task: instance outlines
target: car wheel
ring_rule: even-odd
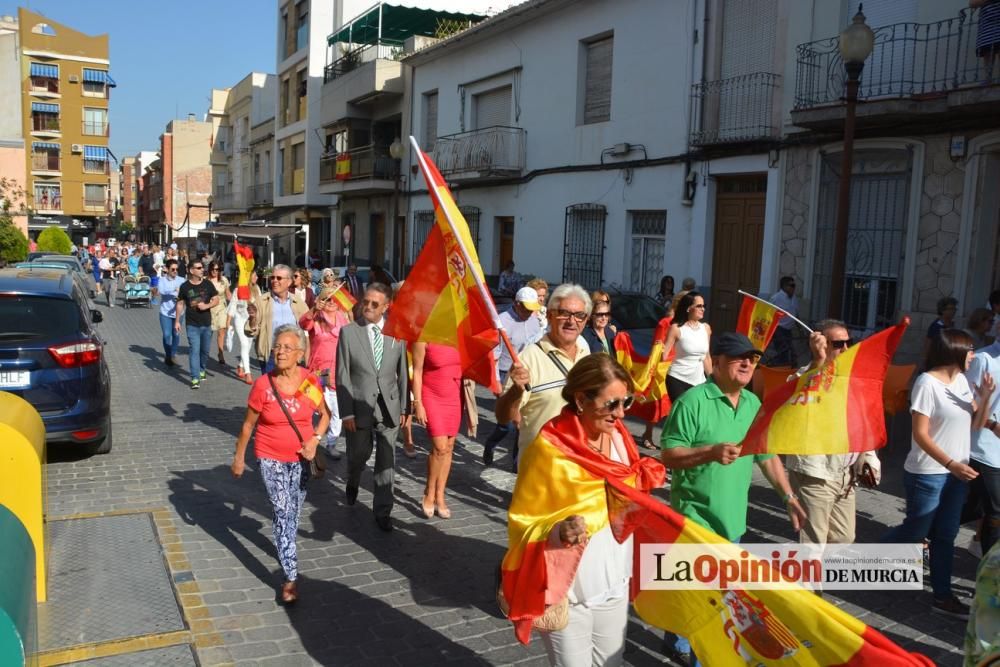
[[[113,431],[110,419],[109,418],[108,427],[108,431],[106,437],[102,440],[98,442],[92,443],[87,446],[88,451],[91,455],[102,454],[106,454],[111,452],[113,443]]]

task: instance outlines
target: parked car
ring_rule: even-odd
[[[104,352],[105,343],[94,326],[102,320],[102,313],[91,308],[85,293],[69,272],[57,270],[7,268],[0,271],[0,321],[5,323],[0,335],[0,389],[21,396],[38,410],[45,425],[47,443],[68,442],[81,445],[92,453],[108,453],[112,447],[112,424],[110,410],[111,383]]]
[[[635,350],[644,355],[648,354],[652,346],[652,341],[655,330],[660,321],[666,314],[666,308],[650,297],[643,293],[611,293],[611,305],[612,318],[618,326],[619,330],[628,331],[632,339]]]
[[[87,287],[86,293],[90,294],[91,298],[96,297],[96,288],[93,282],[93,274],[85,269],[83,265],[78,258],[70,255],[63,255],[47,253],[42,254],[34,253],[30,253],[38,256],[33,258],[29,255],[28,261],[33,263],[38,262],[42,262],[46,264],[60,264],[79,274],[84,280]]]
[[[56,271],[63,272],[71,276],[84,293],[88,295],[90,306],[94,297],[90,282],[85,275],[74,270],[73,267],[66,263],[54,262],[49,262],[39,259],[32,262],[23,262],[15,264],[12,268],[33,271]]]

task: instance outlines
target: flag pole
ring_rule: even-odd
[[[804,328],[811,334],[815,332],[812,329],[799,319],[787,311],[776,305],[766,300],[752,294],[750,294],[742,290],[738,290],[738,293],[763,303],[779,311]]]
[[[503,343],[508,351],[514,364],[520,364],[519,358],[500,320],[498,311],[480,273],[474,269],[477,264],[472,261],[470,254],[464,243],[463,239],[449,213],[447,208],[441,205],[439,200],[439,206],[443,213],[456,240],[465,262],[472,274],[483,301],[487,305],[490,315]],[[412,134],[409,138],[429,190],[433,189],[428,177],[429,170],[424,154]],[[438,200],[438,194],[434,193],[432,197]]]

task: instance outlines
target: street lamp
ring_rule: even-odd
[[[852,22],[839,36],[839,50],[846,71],[844,135],[838,197],[837,215],[835,228],[830,300],[828,312],[829,318],[843,319],[843,305],[850,203],[851,178],[853,169],[853,144],[855,128],[855,116],[860,77],[866,60],[873,50],[875,34],[865,22],[865,17],[859,4],[859,9]]]

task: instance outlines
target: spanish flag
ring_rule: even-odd
[[[336,156],[335,161],[335,180],[349,180],[351,173],[351,156],[347,153],[341,153]]]
[[[240,245],[234,238],[234,251],[238,266],[237,293],[238,300],[249,300],[251,296],[250,293],[250,283],[255,264],[254,256],[250,247]]]
[[[413,144],[434,206],[436,223],[432,228],[420,254],[393,302],[385,329],[386,334],[401,340],[442,344],[458,348],[464,376],[499,392],[492,351],[499,342],[499,334],[491,314],[491,309],[478,287],[473,272],[483,279],[483,274],[467,224],[457,207],[443,178],[429,157]],[[459,236],[472,264],[467,262],[455,234]]]
[[[905,318],[901,323],[880,332],[847,349],[832,362],[804,374],[768,394],[742,444],[743,455],[762,453],[809,455],[822,454],[840,454],[878,449],[886,443],[883,397],[883,384],[892,357],[909,323],[909,318]]]
[[[350,313],[357,303],[357,301],[346,287],[345,288],[346,283],[341,283],[335,291],[332,297],[336,302],[345,312]]]
[[[624,331],[618,333],[615,338],[616,357],[619,364],[627,370],[633,379],[636,401],[630,409],[629,414],[649,422],[658,422],[669,414],[671,404],[666,388],[666,377],[676,350],[672,350],[668,361],[661,361],[663,350],[672,319],[662,318],[654,332],[652,345],[649,356],[645,356],[635,350],[630,334]]]
[[[571,515],[583,515],[590,536],[609,527],[618,543],[632,539],[634,561],[631,594],[634,610],[648,623],[688,638],[702,665],[819,665],[924,666],[934,664],[922,656],[906,652],[875,630],[805,589],[744,591],[666,590],[641,590],[639,559],[642,544],[712,543],[738,550],[713,532],[680,515],[649,493],[664,483],[665,471],[658,461],[640,456],[625,426],[617,423],[630,464],[616,463],[588,449],[579,420],[568,407],[544,427],[535,441],[524,449],[509,514],[509,548],[502,565],[502,586],[518,640],[528,644],[534,619],[543,614],[546,606],[561,601],[570,590],[585,547],[562,548],[549,540],[556,524]]]
[[[769,344],[774,334],[780,319],[784,316],[784,312],[767,302],[744,294],[736,328],[736,332],[745,334],[758,350],[765,350]]]
[[[324,400],[323,390],[318,380],[315,375],[309,374],[297,390],[296,394],[305,398],[311,402],[314,407],[319,407]]]

